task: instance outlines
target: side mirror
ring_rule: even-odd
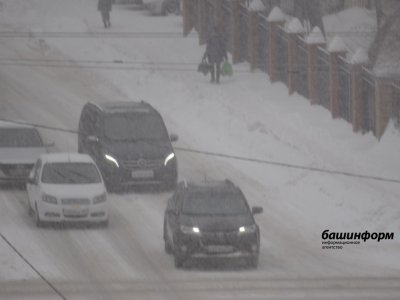
[[[263,212],[263,208],[258,206],[254,206],[253,208],[252,206],[252,213],[253,215],[257,214],[261,214]]]
[[[173,142],[177,141],[178,139],[178,135],[174,134],[170,134],[170,141]]]
[[[86,140],[89,144],[90,143],[94,144],[99,142],[99,138],[96,136],[87,136]]]

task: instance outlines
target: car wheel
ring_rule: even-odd
[[[255,269],[259,266],[258,265],[259,258],[258,254],[256,255],[255,255],[250,258],[249,257],[248,265],[250,268]]]
[[[180,268],[182,267],[183,263],[184,260],[182,256],[181,256],[177,253],[175,251],[174,256],[174,262],[175,268],[179,269]]]
[[[163,232],[164,244],[165,252],[168,254],[172,254],[173,251],[172,247],[168,241],[167,235],[166,232],[166,225],[164,221],[164,228]]]
[[[37,205],[35,202],[35,221],[36,227],[41,228],[43,228],[45,224],[40,218]]]
[[[34,215],[34,211],[31,206],[30,204],[29,197],[27,202],[28,206],[28,216],[33,216]]]
[[[163,3],[163,14],[167,15],[172,14],[178,14],[179,10],[179,2],[174,0],[165,0]]]

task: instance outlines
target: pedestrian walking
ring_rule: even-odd
[[[211,79],[211,83],[219,83],[219,81],[221,70],[221,65],[222,61],[228,61],[226,45],[224,38],[220,32],[217,26],[213,26],[208,38],[207,43],[206,50],[203,57],[203,60],[207,59],[207,61],[210,66]]]
[[[110,19],[110,13],[112,6],[112,0],[99,0],[98,3],[98,9],[101,13],[104,26],[106,28],[111,26]]]

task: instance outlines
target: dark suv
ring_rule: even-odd
[[[218,258],[245,258],[250,266],[257,268],[260,244],[259,229],[252,215],[263,212],[262,207],[254,207],[250,209],[246,199],[241,190],[230,181],[226,180],[201,183],[189,183],[183,182],[179,183],[173,196],[169,199],[165,213],[163,234],[166,252],[174,254],[174,261],[177,268],[181,267],[184,261],[189,258],[213,257]]]
[[[108,190],[117,190],[123,186],[142,184],[164,184],[170,188],[175,187],[177,180],[177,160],[171,143],[179,138],[174,134],[169,135],[160,114],[149,104],[143,102],[114,102],[98,104],[89,102],[84,106],[80,117],[78,143],[78,152],[89,154],[95,161],[101,171]]]

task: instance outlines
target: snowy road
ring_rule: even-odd
[[[218,269],[208,264],[192,265],[186,270],[175,270],[172,258],[164,253],[162,234],[163,213],[169,193],[133,192],[119,195],[111,194],[111,217],[109,229],[75,228],[37,229],[27,212],[27,196],[24,190],[0,189],[0,233],[67,299],[400,299],[400,186],[395,184],[369,181],[216,158],[178,151],[180,178],[200,180],[207,178],[230,178],[242,187],[251,205],[264,206],[264,214],[255,217],[261,228],[261,248],[259,269],[251,270],[223,263]],[[112,101],[120,99],[147,100],[163,113],[170,131],[180,135],[177,146],[214,151],[320,167],[326,167],[399,178],[400,172],[398,135],[394,133],[379,143],[371,136],[353,135],[344,121],[332,121],[323,108],[310,108],[305,100],[297,96],[288,98],[282,85],[269,85],[264,74],[241,73],[217,86],[208,85],[207,79],[194,72],[149,70],[148,62],[190,62],[195,63],[202,53],[195,38],[143,39],[111,38],[0,38],[0,58],[34,59],[44,62],[51,60],[121,60],[142,62],[145,71],[119,70],[1,65],[0,74],[0,117],[76,130],[81,108],[86,101]],[[98,32],[102,30],[94,1],[30,0],[2,0],[0,24],[3,31],[25,31]],[[4,240],[0,238],[0,299],[61,299],[13,250]],[[117,36],[121,31],[154,32],[180,32],[181,17],[156,18],[125,7],[115,7],[112,16],[113,30]],[[325,230],[354,232],[372,231],[395,232],[396,237],[394,241],[371,242],[330,251],[321,249],[321,232]],[[76,135],[41,129],[45,140],[57,143],[53,151],[76,151]],[[236,67],[246,69],[246,64]]]

